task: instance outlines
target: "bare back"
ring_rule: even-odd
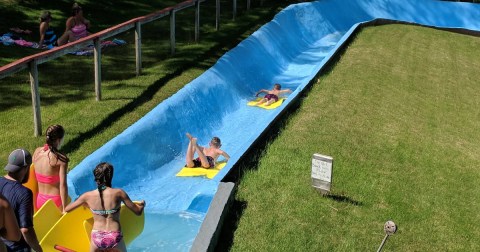
[[[33,157],[33,163],[35,168],[35,172],[47,176],[55,176],[60,175],[60,169],[61,165],[65,165],[65,163],[57,159],[56,155],[49,150],[44,150],[44,147],[40,147],[35,150]],[[60,182],[53,184],[45,184],[38,182],[38,188],[40,193],[52,195],[60,195],[60,190],[59,186]]]
[[[220,149],[212,147],[204,147],[203,149],[203,153],[207,156],[209,156],[213,158],[215,162],[216,162],[219,156],[223,154],[223,151]]]
[[[108,214],[93,214],[94,218],[94,224],[93,229],[97,230],[108,231],[121,231],[120,222],[120,209],[122,201],[122,196],[123,190],[119,189],[111,188],[107,187],[102,193],[103,203],[104,209],[102,206],[99,190],[94,190],[89,192],[85,194],[85,201],[91,210],[113,210],[117,209],[116,213]]]

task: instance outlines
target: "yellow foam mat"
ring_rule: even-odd
[[[226,162],[217,162],[214,168],[204,169],[206,168],[195,168],[183,167],[176,175],[176,176],[181,177],[204,176],[205,176],[210,179],[212,179],[226,164]]]
[[[273,103],[268,106],[264,105],[266,104],[264,103],[260,105],[257,105],[255,104],[263,98],[258,97],[260,98],[255,99],[257,100],[250,101],[246,104],[249,106],[255,106],[266,109],[274,109],[278,107],[282,104],[285,99],[286,98],[279,98],[279,100],[278,101]]]
[[[52,251],[58,251],[53,248],[57,245],[76,251],[89,251],[90,241],[90,235],[93,225],[93,216],[91,210],[81,205],[80,207],[66,214],[62,215],[56,222],[40,240],[40,244],[45,252]],[[145,219],[144,218],[144,214],[137,216],[132,212],[123,204],[122,204],[120,212],[120,220],[125,243],[127,245],[131,242],[143,231]],[[48,202],[37,213],[41,213],[43,209],[51,208],[49,212],[51,214],[55,214],[59,211],[53,203],[54,209]],[[38,222],[47,221],[43,219],[39,219],[39,214],[34,217],[35,229]]]
[[[45,203],[35,214],[33,219],[35,231],[38,240],[41,241],[45,237],[48,232],[56,223],[62,216],[62,214],[53,201],[50,199],[45,202]]]

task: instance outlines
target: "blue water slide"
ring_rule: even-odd
[[[145,232],[129,247],[134,251],[188,251],[220,182],[232,167],[289,103],[293,102],[319,71],[352,33],[359,24],[376,19],[387,19],[445,28],[458,28],[480,31],[480,4],[421,0],[322,0],[314,2],[292,5],[278,13],[273,20],[266,24],[220,58],[216,64],[165,101],[160,104],[138,121],[87,157],[68,174],[69,193],[72,198],[77,198],[81,193],[96,188],[93,179],[92,170],[101,161],[111,162],[115,168],[113,186],[124,188],[134,200],[143,199],[147,200]],[[185,155],[188,142],[186,131],[199,138],[199,145],[207,145],[213,135],[222,139],[222,149],[232,156],[225,168],[213,179],[198,177],[175,177],[177,173],[185,163]],[[259,89],[270,89],[275,82],[293,91],[278,109],[268,110],[245,105]]]

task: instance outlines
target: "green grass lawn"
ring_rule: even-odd
[[[399,227],[398,232],[387,241],[384,251],[480,251],[480,229],[477,224],[480,220],[480,203],[476,200],[480,194],[480,89],[480,38],[420,27],[399,25],[386,25],[364,29],[349,46],[336,65],[322,75],[303,99],[299,108],[291,114],[281,127],[278,136],[257,153],[260,157],[254,165],[244,167],[246,171],[239,183],[235,205],[243,209],[235,209],[239,220],[228,227],[234,229],[232,251],[376,251],[384,236],[383,225],[388,220],[394,220]],[[322,197],[311,186],[311,159],[314,152],[334,157],[333,187],[331,197]]]

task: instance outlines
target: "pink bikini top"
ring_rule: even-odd
[[[37,182],[38,182],[46,184],[55,184],[59,183],[60,179],[60,176],[58,175],[45,175],[38,173],[35,170],[35,174]],[[48,144],[45,144],[43,148],[44,151],[47,151],[49,148]]]
[[[40,174],[35,172],[35,174],[37,181],[38,182],[46,184],[55,184],[59,183],[60,179],[60,176],[58,175],[46,175]]]
[[[87,33],[87,29],[86,25],[82,23],[83,24],[78,24],[71,28],[71,30],[74,34],[75,36],[80,38],[88,35]]]

